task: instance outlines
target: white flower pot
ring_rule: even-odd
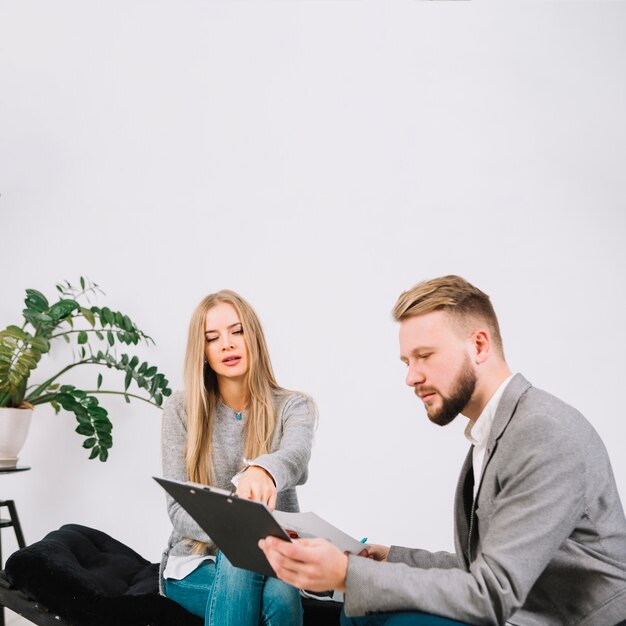
[[[11,468],[17,466],[18,456],[20,451],[23,446],[27,436],[31,421],[33,409],[0,408],[0,467],[5,468]]]

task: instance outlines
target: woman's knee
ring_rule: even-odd
[[[264,587],[262,602],[262,623],[267,626],[283,626],[292,625],[296,626],[302,623],[303,615],[303,609],[299,590],[285,583],[274,578],[268,578]]]
[[[175,601],[190,612],[200,617],[204,617],[213,582],[213,571],[211,570],[211,566],[202,566],[182,580],[168,579],[164,580],[164,591],[166,596]],[[198,571],[201,567],[205,571]]]
[[[255,589],[259,590],[263,585],[264,577],[260,574],[233,566],[224,555],[220,553],[217,560],[216,569],[216,582],[215,589],[219,589],[220,592],[225,592],[237,594],[245,592],[250,593]]]

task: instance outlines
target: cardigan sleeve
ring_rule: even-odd
[[[162,458],[163,476],[168,479],[183,481],[187,481],[188,477],[186,469],[185,456],[187,437],[187,421],[182,392],[177,392],[168,399],[164,406],[162,418]],[[175,530],[183,537],[208,543],[212,541],[209,537],[192,518],[168,493],[166,497],[168,514]]]
[[[404,563],[412,567],[425,568],[423,569],[436,568],[448,569],[460,567],[459,559],[456,554],[444,551],[432,552],[426,550],[409,548],[391,545],[387,560],[389,562],[399,562]]]
[[[585,510],[584,496],[586,477],[583,437],[565,421],[526,412],[523,419],[508,429],[509,440],[499,440],[498,449],[500,469],[498,479],[501,488],[488,511],[477,513],[486,529],[480,536],[480,545],[468,571],[458,567],[411,567],[405,562],[379,562],[356,556],[350,556],[346,581],[346,600],[344,609],[347,616],[362,615],[371,612],[381,612],[418,610],[473,624],[504,624],[522,605],[535,582],[572,532]]]

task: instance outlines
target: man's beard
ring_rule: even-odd
[[[471,366],[468,358],[455,382],[454,389],[451,396],[446,397],[441,394],[442,404],[440,408],[431,410],[427,409],[427,414],[430,420],[437,425],[444,426],[452,422],[462,411],[469,403],[475,391],[477,379],[475,372]]]

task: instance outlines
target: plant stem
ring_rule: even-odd
[[[35,391],[27,396],[26,400],[32,403],[33,400],[38,398],[38,396],[42,393],[59,377],[70,369],[79,365],[84,364],[97,364],[90,360],[91,359],[86,359],[69,365],[64,368],[59,372],[38,386]]]
[[[148,344],[150,342],[155,343],[153,339],[138,329],[133,329],[132,332],[118,326],[112,326],[109,328],[103,327],[99,329],[94,328],[86,329],[76,329],[59,333],[50,337],[50,340],[66,335],[74,333],[85,332],[98,332],[104,333],[109,331],[115,333],[122,331],[128,333],[135,333]]]
[[[40,396],[36,399],[28,400],[33,406],[43,404],[52,400],[56,397],[59,392],[56,391],[51,393]]]
[[[130,393],[102,390],[87,390],[84,392],[91,395],[102,394],[107,394],[128,396],[148,403],[158,408],[163,408],[153,402],[140,396]],[[33,401],[30,404],[36,405],[43,404],[55,399],[55,397],[61,392],[55,391],[55,392],[41,396]]]
[[[106,332],[106,329],[99,329],[92,328],[90,329],[76,329],[59,333],[50,337],[50,340],[69,334],[83,332],[95,332],[98,330],[100,330],[100,332]]]
[[[154,406],[160,409],[162,407],[151,401],[147,399],[137,395],[131,393],[114,391],[98,390],[86,390],[85,393],[94,395],[99,394],[109,394],[126,396],[141,400]]]

